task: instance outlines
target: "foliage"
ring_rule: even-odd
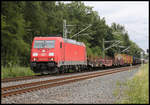
[[[35,75],[32,70],[28,67],[25,67],[15,66],[13,67],[2,67],[2,71],[1,76],[2,80],[4,78],[11,78],[21,76],[26,76]]]

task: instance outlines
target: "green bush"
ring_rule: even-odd
[[[17,66],[13,67],[2,67],[1,73],[2,71],[1,76],[2,80],[4,78],[9,78],[21,76],[27,76],[34,75],[36,74],[32,72],[34,71],[30,71],[32,70],[28,67],[23,67]]]

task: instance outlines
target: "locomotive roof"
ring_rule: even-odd
[[[78,45],[83,46],[85,46],[83,42],[78,42],[75,40],[63,38],[64,42],[65,42]]]
[[[35,37],[34,40],[41,40],[39,39],[45,40],[49,40],[53,38],[56,39],[60,39],[61,41],[61,39],[65,41],[63,42],[65,42],[78,45],[83,46],[84,46],[86,45],[82,42],[78,42],[75,40],[65,38],[59,37]]]
[[[54,39],[57,38],[57,39],[61,39],[61,37],[36,37],[33,39],[38,40],[43,39],[44,40],[48,40],[54,38]]]

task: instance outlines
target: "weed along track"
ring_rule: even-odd
[[[60,78],[54,79],[43,81],[35,82],[24,84],[17,85],[13,86],[5,87],[1,88],[1,94],[3,98],[6,97],[10,96],[24,93],[33,91],[41,89],[53,87],[62,85],[78,81],[86,79],[88,79],[96,77],[110,74],[119,72],[129,70],[132,68],[130,67],[123,67],[125,68],[112,69],[105,71],[97,72],[88,74],[84,74],[73,76]],[[131,67],[134,68],[138,66],[133,66],[135,67]]]

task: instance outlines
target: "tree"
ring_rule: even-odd
[[[18,64],[16,63],[22,59],[22,58],[19,57],[19,55],[24,55],[24,51],[25,53],[28,49],[27,47],[28,45],[28,44],[24,42],[23,37],[25,34],[25,29],[24,31],[25,23],[25,22],[21,13],[21,8],[19,6],[20,3],[16,2],[2,2],[2,20],[2,47],[1,51],[3,59],[2,62],[3,60],[4,65],[13,64]]]

